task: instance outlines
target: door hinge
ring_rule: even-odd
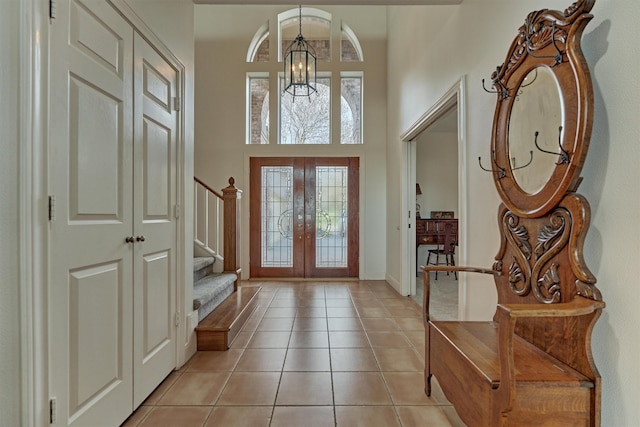
[[[181,322],[180,321],[181,314],[179,311],[175,313],[175,326],[178,327],[179,327]]]
[[[49,410],[50,414],[50,424],[55,424],[56,422],[56,398],[51,398],[50,401],[50,406]]]
[[[56,1],[54,0],[49,0],[49,16],[51,19],[55,19],[56,17]]]
[[[174,207],[174,213],[175,219],[179,219],[180,217],[181,212],[180,211],[180,205],[178,204],[177,203]]]
[[[180,111],[181,107],[181,98],[179,97],[174,97],[173,100],[173,105],[174,111]]]
[[[55,204],[56,200],[54,195],[52,195],[48,197],[48,217],[49,221],[51,221],[55,220],[56,215],[55,208]]]

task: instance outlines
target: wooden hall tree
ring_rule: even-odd
[[[530,425],[562,426],[573,425],[600,426],[601,381],[591,353],[591,331],[605,305],[595,279],[583,260],[583,247],[590,220],[589,203],[577,191],[590,140],[593,116],[593,91],[589,71],[580,47],[582,33],[590,18],[594,0],[579,0],[563,11],[541,10],[529,14],[509,49],[505,60],[492,75],[492,90],[497,96],[490,159],[480,165],[491,172],[502,202],[498,209],[500,246],[492,268],[424,266],[425,371],[426,391],[430,395],[432,376],[436,379],[464,422],[471,426]],[[444,322],[431,318],[429,311],[430,289],[430,271],[474,272],[494,275],[499,302],[492,322]]]

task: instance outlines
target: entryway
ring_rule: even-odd
[[[302,158],[298,157],[264,158],[250,159],[250,274],[252,278],[265,277],[298,278],[347,277],[358,277],[359,217],[359,158]]]

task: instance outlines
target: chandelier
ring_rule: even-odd
[[[309,96],[316,91],[316,56],[315,51],[304,38],[302,34],[302,13],[300,4],[299,9],[299,34],[286,50],[284,57],[284,91],[294,96]]]

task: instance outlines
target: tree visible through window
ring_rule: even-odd
[[[280,108],[280,144],[330,144],[330,78],[318,78],[317,83],[317,92],[309,97],[293,97],[286,94],[281,97]]]

